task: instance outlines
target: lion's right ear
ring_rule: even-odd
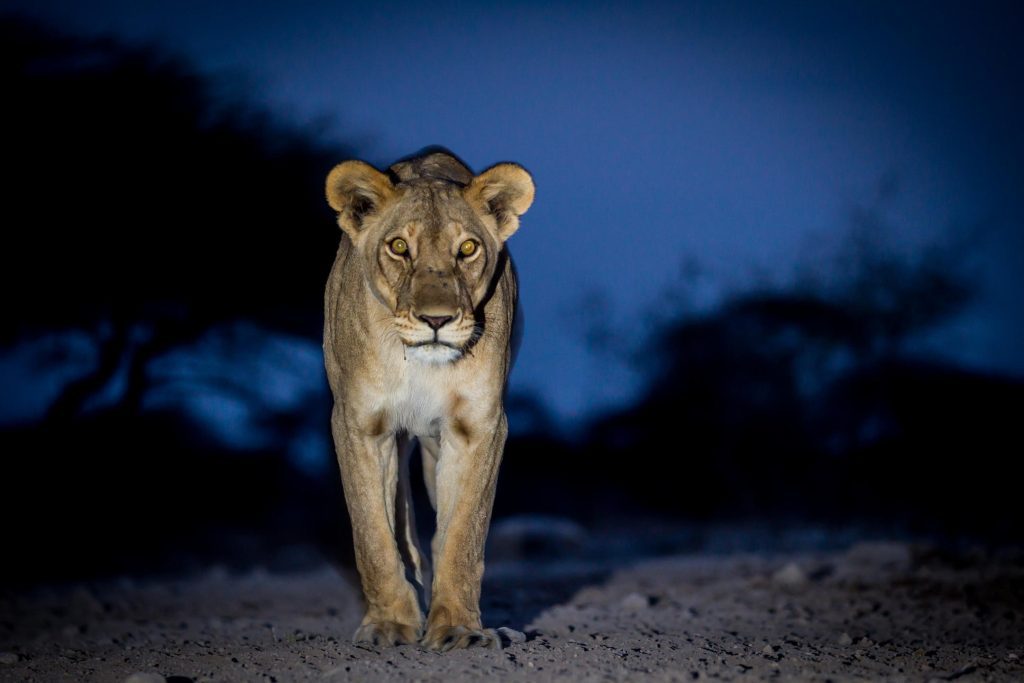
[[[365,217],[378,211],[382,204],[394,195],[395,189],[388,177],[369,164],[361,161],[344,161],[332,169],[326,180],[326,195],[328,203],[338,214],[338,224],[354,239],[363,230]]]
[[[533,202],[535,190],[532,177],[522,166],[512,163],[499,163],[473,178],[465,192],[466,199],[495,220],[499,238],[503,243],[519,228],[519,217],[527,211]]]

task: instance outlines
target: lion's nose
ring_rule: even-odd
[[[434,330],[438,330],[452,320],[454,316],[435,316],[419,315],[418,318],[423,321]]]

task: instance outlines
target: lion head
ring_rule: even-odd
[[[530,174],[518,164],[500,163],[474,177],[466,166],[447,153],[436,153],[396,164],[385,173],[362,161],[345,161],[329,172],[325,188],[328,202],[338,214],[338,223],[351,241],[371,292],[384,307],[395,332],[411,358],[436,363],[452,362],[462,356],[478,339],[482,331],[482,307],[501,260],[505,241],[517,230],[520,217],[533,202],[534,185]]]

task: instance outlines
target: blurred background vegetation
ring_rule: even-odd
[[[1,111],[7,225],[0,235],[0,285],[5,293],[0,335],[3,475],[0,480],[7,579],[20,582],[122,571],[183,570],[209,561],[301,563],[310,551],[343,555],[349,532],[328,430],[329,398],[321,366],[322,292],[339,236],[322,196],[322,178],[337,160],[360,155],[356,147],[326,147],[315,132],[284,124],[245,96],[227,96],[182,59],[109,39],[83,39],[25,19],[8,18],[0,23],[6,103]],[[635,369],[643,380],[635,402],[565,425],[557,422],[537,395],[516,392],[507,401],[512,430],[499,485],[496,519],[528,514],[565,517],[594,531],[651,520],[683,524],[746,520],[859,526],[884,532],[1023,541],[1014,464],[1023,450],[1019,425],[1024,387],[1019,379],[968,370],[918,353],[921,337],[959,313],[975,293],[961,244],[944,245],[903,256],[886,248],[884,218],[867,208],[851,215],[844,247],[791,284],[750,287],[709,310],[696,310],[667,295],[638,345],[618,338],[596,314],[579,341]]]

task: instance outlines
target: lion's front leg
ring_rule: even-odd
[[[432,546],[435,566],[431,602],[423,645],[431,649],[444,650],[473,646],[498,646],[500,642],[495,632],[482,626],[479,605],[481,584],[484,570],[484,548],[494,499],[497,476],[507,432],[507,423],[503,412],[499,412],[499,417],[477,433],[462,432],[448,435],[442,447],[436,473],[437,529]]]
[[[395,531],[395,499],[399,465],[394,435],[369,434],[359,426],[359,420],[347,418],[337,407],[331,420],[347,505],[352,525],[355,555],[366,604],[366,613],[354,637],[355,642],[369,642],[375,645],[390,645],[416,642],[422,632],[423,617],[414,588],[406,579],[404,565],[397,546]]]

